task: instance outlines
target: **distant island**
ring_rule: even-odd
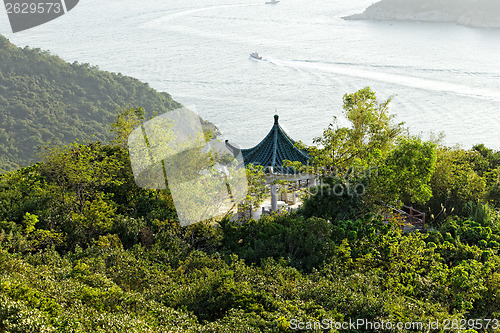
[[[342,18],[348,20],[386,20],[409,21],[440,22],[452,22],[457,24],[471,27],[486,28],[500,28],[500,1],[496,0],[423,0],[419,1],[411,0],[383,0],[369,6],[363,13],[349,16]]]

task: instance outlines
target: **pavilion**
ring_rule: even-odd
[[[310,157],[306,151],[296,147],[296,143],[282,128],[279,124],[279,116],[275,114],[273,127],[264,139],[260,143],[253,147],[248,149],[240,149],[244,160],[245,166],[251,164],[263,166],[266,174],[283,175],[291,175],[296,174],[292,168],[283,166],[283,161],[288,160],[294,162],[298,161],[305,165]],[[233,151],[238,149],[226,140],[226,145]]]
[[[307,185],[315,185],[315,179],[314,175],[298,173],[291,168],[283,166],[283,160],[288,160],[292,162],[300,162],[306,166],[310,157],[307,152],[297,147],[295,142],[283,129],[279,124],[279,115],[274,115],[274,124],[267,136],[258,144],[252,148],[244,149],[239,149],[231,144],[226,140],[227,147],[234,152],[240,150],[246,167],[250,164],[263,166],[267,181],[271,184],[271,211],[277,210],[277,189],[273,181],[279,179],[291,181],[301,182],[305,181]]]

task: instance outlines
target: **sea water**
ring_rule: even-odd
[[[370,85],[381,101],[392,96],[390,111],[398,122],[403,121],[412,133],[428,138],[441,132],[445,133],[444,144],[467,147],[480,143],[500,150],[500,30],[476,29],[445,23],[346,21],[341,17],[362,11],[374,1],[283,0],[277,5],[267,5],[265,0],[234,1],[226,0],[83,0],[69,14],[44,25],[16,34],[9,33],[6,18],[0,15],[0,32],[17,45],[46,49],[68,61],[86,62],[106,70],[132,76],[149,83],[153,88],[170,93],[174,99],[187,106],[194,105],[202,117],[216,124],[230,140],[245,148],[255,145],[266,135],[273,123],[275,113],[280,114],[280,122],[292,138],[310,144],[336,116],[342,126],[347,124],[342,112],[342,96]],[[249,59],[250,52],[257,52],[263,56],[262,62]]]

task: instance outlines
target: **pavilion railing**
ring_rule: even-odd
[[[425,213],[415,209],[411,206],[403,205],[401,209],[385,204],[385,206],[389,208],[394,212],[399,214],[399,215],[403,217],[406,222],[407,223],[421,228],[425,228]]]

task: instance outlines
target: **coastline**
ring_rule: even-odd
[[[440,8],[430,6],[426,8],[411,8],[405,7],[403,3],[399,4],[383,0],[368,7],[364,12],[343,17],[344,20],[362,20],[385,21],[407,21],[439,23],[451,23],[472,28],[500,29],[500,15],[496,15],[500,10],[500,6],[495,4],[490,7],[485,6],[466,6],[452,10],[445,6]]]

